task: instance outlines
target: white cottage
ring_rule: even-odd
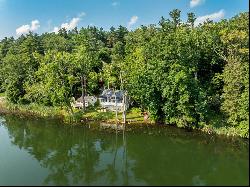
[[[99,99],[98,97],[101,107],[112,111],[116,111],[116,107],[118,111],[123,111],[123,106],[124,108],[123,101],[124,91],[120,90],[114,91],[111,89],[105,89],[99,97]],[[125,110],[127,110],[129,106],[129,101],[125,102]]]

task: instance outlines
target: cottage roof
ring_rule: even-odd
[[[119,91],[115,91],[113,95],[114,98],[116,96],[118,98],[122,98],[124,94],[125,93],[121,90],[117,90]]]
[[[95,97],[93,96],[86,96],[84,97],[85,101],[89,101],[93,99]],[[82,96],[75,101],[79,102],[83,102]]]
[[[109,89],[104,89],[101,95],[101,96],[105,96],[105,97],[109,96],[109,97],[113,95],[113,90]]]
[[[107,89],[103,90],[103,91],[99,98],[113,97],[122,98],[124,93],[122,90],[120,90],[114,91],[110,89]]]

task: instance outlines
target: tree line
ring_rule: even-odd
[[[181,10],[175,9],[169,13],[170,19],[162,17],[158,24],[144,25],[132,31],[122,26],[117,28],[111,27],[109,32],[95,26],[68,31],[63,28],[57,33],[44,33],[40,35],[31,32],[16,39],[12,37],[1,39],[0,44],[0,92],[5,92],[8,100],[13,103],[24,104],[36,103],[47,106],[66,106],[71,110],[71,98],[89,94],[99,94],[102,87],[127,90],[135,106],[139,107],[144,111],[148,111],[154,120],[170,124],[174,124],[180,127],[200,128],[207,124],[214,118],[219,116],[227,126],[235,128],[242,137],[248,136],[249,124],[249,27],[249,12],[241,13],[230,19],[224,19],[219,22],[208,20],[201,24],[195,25],[196,18],[194,13],[189,13],[186,21],[181,20]]]

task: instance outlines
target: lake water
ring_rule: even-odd
[[[106,129],[97,124],[93,128],[88,126],[72,126],[60,124],[60,122],[53,120],[29,120],[8,116],[10,117],[0,117],[0,185],[249,185],[249,145],[248,140],[223,138],[195,132],[190,132],[180,129],[158,126],[153,127],[149,126],[130,128],[124,133]]]

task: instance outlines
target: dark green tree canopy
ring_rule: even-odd
[[[145,25],[131,31],[121,25],[117,28],[111,27],[109,31],[92,26],[85,28],[78,28],[68,31],[64,28],[60,29],[58,33],[46,33],[39,35],[31,32],[16,39],[12,37],[1,39],[0,44],[0,92],[6,92],[9,102],[26,104],[34,102],[42,105],[63,106],[70,108],[71,98],[87,94],[94,94],[98,95],[103,87],[119,89],[126,89],[134,105],[150,113],[150,116],[156,120],[169,124],[174,124],[181,127],[196,128],[202,128],[209,125],[213,126],[224,125],[244,137],[248,137],[249,121],[249,12],[241,13],[230,19],[216,22],[208,20],[198,25],[195,24],[196,18],[195,13],[188,13],[186,23],[181,18],[181,10],[175,9],[169,13],[169,19],[162,17],[158,24]]]

